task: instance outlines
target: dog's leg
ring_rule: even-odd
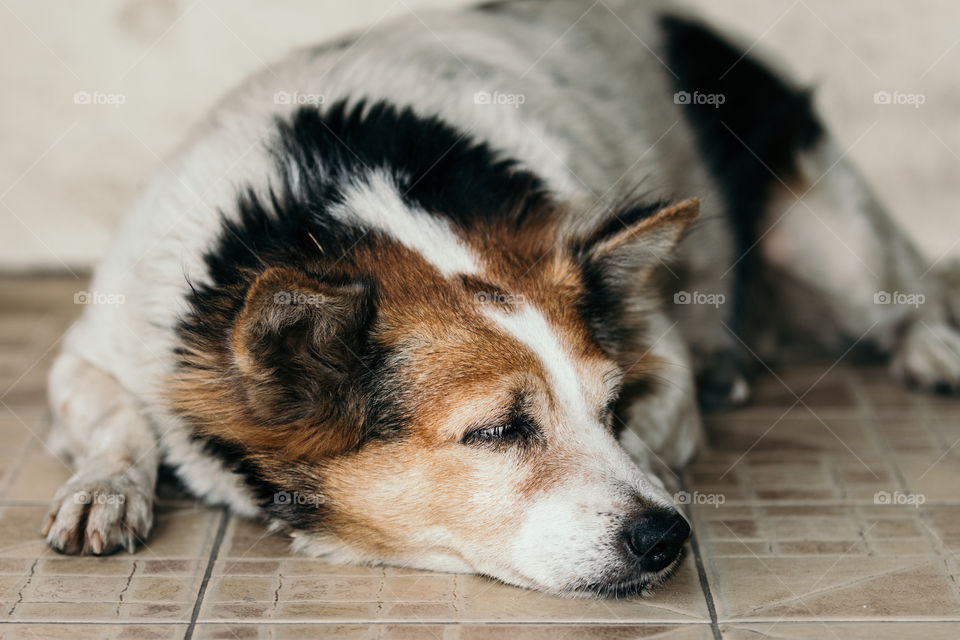
[[[734,241],[720,216],[712,216],[707,214],[679,249],[680,261],[684,266],[681,289],[667,292],[667,301],[690,350],[690,356],[695,375],[698,401],[701,408],[707,411],[742,404],[748,400],[750,394],[741,347],[730,331],[738,331],[738,295],[735,273],[726,274],[717,264],[732,264]],[[709,242],[703,242],[704,237],[710,238]]]
[[[109,374],[68,352],[63,352],[56,359],[50,375],[50,399],[55,421],[50,440],[54,450],[73,458],[76,473],[57,492],[42,529],[48,543],[59,552],[74,554],[106,554],[123,547],[132,552],[138,539],[145,539],[152,525],[154,492],[159,461],[156,437],[134,396]]]
[[[702,439],[703,430],[697,403],[695,383],[689,355],[682,334],[676,325],[663,316],[656,315],[651,318],[649,338],[653,343],[643,360],[659,362],[656,373],[638,384],[636,390],[629,382],[625,387],[615,414],[623,427],[619,442],[641,468],[656,470],[660,467],[671,469],[682,468],[694,454]]]
[[[960,335],[957,320],[949,310],[949,293],[941,276],[930,269],[923,257],[892,219],[836,145],[827,137],[811,152],[800,156],[800,183],[790,190],[784,188],[774,199],[765,220],[762,250],[765,260],[813,294],[826,317],[806,319],[819,343],[867,341],[889,356],[892,373],[904,383],[928,390],[953,391],[960,389]],[[784,310],[788,314],[806,313],[795,300],[792,307]]]

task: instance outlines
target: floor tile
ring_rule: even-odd
[[[250,560],[266,558],[284,558],[292,555],[290,551],[290,537],[270,532],[260,523],[251,520],[240,518],[233,518],[226,532],[222,548],[219,557],[223,559],[235,559]]]
[[[712,557],[708,564],[711,588],[718,603],[718,616],[721,621],[744,620],[779,620],[948,619],[960,622],[960,601],[945,571],[943,561],[936,557],[867,557],[843,555],[835,557],[823,556],[801,557]]]
[[[957,640],[957,622],[850,622],[844,623],[815,621],[804,623],[786,622],[750,624],[730,624],[720,625],[724,640],[756,640],[760,638],[769,638],[777,640],[822,640],[826,639],[847,640],[901,640],[915,638],[926,640]]]
[[[924,508],[921,513],[920,524],[933,539],[936,544],[940,545],[946,554],[960,554],[960,506],[951,506],[949,507],[934,507]]]
[[[908,500],[911,496],[915,502],[921,500],[925,503],[943,503],[960,505],[960,445],[947,453],[936,455],[895,455],[895,461],[902,474],[908,490],[903,500]]]
[[[202,623],[198,625],[195,637],[206,640],[252,640],[256,639],[297,640],[311,640],[320,636],[349,640],[596,640],[708,640],[713,637],[708,624],[664,625],[567,625],[561,624],[539,625],[452,625],[448,624],[412,625],[335,625],[267,624],[263,625]]]
[[[854,415],[830,416],[801,407],[797,407],[788,411],[779,409],[762,415],[750,410],[731,412],[707,419],[709,444],[706,453],[711,457],[739,458],[749,454],[751,459],[775,461],[836,459],[847,460],[876,460],[881,456],[881,451],[860,417]]]
[[[108,624],[93,624],[39,623],[37,624],[6,624],[0,627],[0,638],[7,639],[22,638],[26,640],[170,640],[182,638],[187,628],[187,624],[132,624],[128,625]]]
[[[11,478],[2,494],[4,500],[32,502],[46,504],[52,499],[55,493],[72,475],[69,460],[57,457],[43,442],[38,441],[25,451],[22,463]]]
[[[217,512],[198,509],[158,512],[158,526],[149,542],[134,554],[123,553],[103,558],[59,556],[46,547],[38,531],[45,506],[7,506],[0,507],[0,573],[4,606],[0,620],[24,622],[188,621],[197,595],[210,550],[212,523]],[[170,556],[180,556],[176,563]]]
[[[463,603],[460,607],[462,620],[477,622],[540,622],[553,621],[576,622],[646,622],[663,621],[667,622],[709,620],[709,619],[692,556],[688,555],[675,577],[658,590],[654,597],[618,600],[567,599],[544,595],[534,591],[517,589],[482,578],[469,576],[460,578]]]

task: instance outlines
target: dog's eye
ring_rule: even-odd
[[[486,426],[469,431],[461,441],[465,444],[480,444],[484,443],[497,444],[505,444],[530,441],[537,438],[539,432],[531,420],[525,416],[519,415],[513,417],[508,421],[491,426]]]
[[[612,397],[607,403],[601,411],[599,415],[600,422],[605,425],[612,428],[614,419],[615,407],[619,397]]]
[[[501,439],[503,436],[511,431],[512,425],[506,424],[487,428],[479,429],[471,433],[472,439],[479,440],[488,440]]]

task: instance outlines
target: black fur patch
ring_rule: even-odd
[[[795,174],[797,153],[812,147],[823,136],[823,129],[812,108],[810,93],[796,88],[748,53],[733,45],[704,25],[679,16],[667,15],[661,18],[668,67],[676,74],[675,87],[678,92],[686,92],[692,99],[681,108],[693,129],[702,155],[722,190],[728,218],[731,222],[741,255],[753,245],[757,237],[759,220],[778,178],[787,184]],[[738,286],[734,296],[732,322],[742,317],[742,276],[758,266],[751,252],[738,264]],[[694,103],[693,93],[724,96],[722,104]]]
[[[579,301],[579,312],[601,347],[609,355],[613,357],[628,348],[631,339],[642,333],[636,323],[643,320],[631,317],[632,323],[627,321],[630,316],[625,307],[627,301],[621,291],[612,285],[605,262],[589,260],[590,248],[651,216],[665,206],[664,202],[656,201],[648,203],[624,206],[618,209],[588,237],[572,248],[579,257],[585,292]]]
[[[227,469],[243,477],[256,502],[267,517],[279,519],[294,529],[315,531],[323,521],[325,500],[320,493],[307,493],[311,484],[310,475],[299,476],[295,463],[285,474],[287,480],[283,485],[265,480],[263,471],[248,456],[248,452],[238,445],[218,438],[194,438],[201,443],[206,453],[223,461]]]
[[[368,105],[362,101],[352,105],[340,100],[324,112],[311,108],[300,108],[289,122],[278,123],[280,133],[277,154],[279,162],[293,160],[305,181],[306,197],[319,196],[321,206],[337,196],[337,185],[375,169],[382,170],[395,179],[404,200],[464,228],[482,220],[521,225],[529,213],[544,205],[548,198],[542,181],[532,172],[521,169],[515,161],[500,156],[496,151],[436,117],[418,115],[410,108],[399,108],[382,101]]]
[[[602,266],[591,262],[585,262],[581,268],[585,292],[579,301],[579,313],[586,322],[598,343],[608,355],[617,354],[622,348],[629,336],[623,321],[625,315],[624,300],[613,291],[609,285],[609,280],[603,272]]]

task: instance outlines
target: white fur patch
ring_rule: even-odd
[[[354,182],[351,189],[344,194],[344,202],[331,210],[333,216],[348,223],[359,224],[370,229],[382,232],[409,248],[419,253],[446,277],[456,274],[473,274],[479,271],[476,259],[469,249],[456,235],[447,221],[404,203],[393,179],[381,171],[373,171],[360,181]]]
[[[597,417],[592,417],[587,404],[584,391],[574,363],[543,316],[530,306],[526,306],[521,310],[514,314],[494,313],[487,314],[511,335],[536,354],[549,375],[555,397],[572,425],[582,426],[598,423]]]

